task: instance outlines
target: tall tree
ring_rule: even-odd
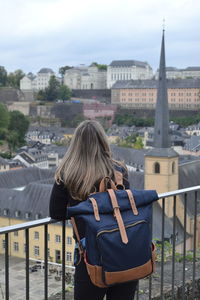
[[[21,70],[19,69],[13,72],[9,73],[7,77],[8,85],[12,87],[19,88],[20,86],[20,81],[25,75],[25,73]]]
[[[46,96],[46,100],[49,101],[55,101],[58,97],[59,90],[60,86],[60,82],[58,81],[54,75],[52,76],[51,77],[49,81],[49,85],[45,90]]]
[[[71,91],[69,87],[65,85],[61,85],[59,89],[58,98],[64,100],[69,100],[71,97]]]
[[[25,133],[27,132],[29,126],[29,122],[28,118],[21,113],[22,112],[17,111],[13,111],[11,112],[10,113],[10,122],[8,128],[9,131],[14,132],[18,135],[18,139],[19,145],[23,144],[24,142]]]
[[[5,68],[3,67],[5,66],[0,66],[0,88],[2,86],[6,86],[7,80],[7,72]]]
[[[9,122],[9,113],[6,107],[6,106],[1,103],[0,104],[0,127],[1,129],[6,128],[8,128]]]

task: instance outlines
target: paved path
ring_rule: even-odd
[[[10,300],[25,300],[25,260],[20,258],[10,257],[9,264],[10,264],[9,271]],[[44,270],[39,268],[37,272],[30,272],[30,300],[44,300]],[[49,273],[48,280],[48,292],[49,298],[53,294],[57,293],[61,291],[62,282],[55,280],[56,272],[54,273]],[[0,254],[0,300],[5,300],[5,282],[4,261],[4,256]],[[30,267],[37,264],[30,261]],[[58,271],[61,268],[57,267]]]

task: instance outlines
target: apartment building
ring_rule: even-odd
[[[196,78],[200,78],[200,67],[196,66],[198,67],[188,67],[184,69],[180,69],[173,67],[166,67],[166,77],[169,79],[179,79]],[[159,68],[156,73],[156,74],[155,78],[158,79],[159,72]]]
[[[115,84],[118,80],[122,81],[142,79],[151,79],[153,76],[153,71],[149,64],[147,62],[143,62],[134,60],[116,60],[111,62],[107,69],[107,88],[112,88],[113,84]]]
[[[23,91],[33,91],[44,90],[49,85],[49,81],[52,75],[56,75],[55,74],[50,68],[42,68],[37,74],[36,76],[31,73],[29,73],[23,77],[20,81],[20,89]]]
[[[119,106],[140,109],[154,109],[156,105],[157,95],[157,91],[158,81],[154,80],[129,80],[125,81],[119,81],[114,84],[112,88],[111,95],[111,103],[121,105]],[[167,80],[167,87],[169,108],[174,110],[178,109],[187,110],[196,110],[200,108],[200,98],[199,94],[200,88],[200,79],[174,79],[172,80]]]
[[[105,89],[106,87],[106,76],[107,72],[106,70],[102,70],[97,67],[96,64],[92,64],[88,67],[84,65],[82,65],[66,70],[64,77],[64,84],[68,86],[69,88],[74,89]]]
[[[0,227],[14,225],[48,217],[49,213],[49,201],[53,182],[54,170],[44,170],[34,167],[28,168],[0,173]],[[48,257],[50,261],[60,263],[62,258],[62,223],[48,224]],[[44,226],[34,228],[29,229],[29,246],[30,258],[37,260],[44,260]],[[26,253],[25,232],[23,231],[16,231],[9,235],[9,242],[10,246],[9,251],[9,255],[24,258]],[[74,246],[73,233],[71,225],[66,220],[66,264],[71,265],[73,264],[73,254]],[[0,235],[0,254],[5,253],[5,235]]]

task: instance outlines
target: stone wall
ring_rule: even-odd
[[[105,101],[110,103],[111,101],[111,91],[112,90],[108,89],[90,89],[86,90],[72,90],[72,97],[88,99],[90,99],[105,100]]]
[[[4,87],[3,87],[1,88],[0,89],[0,102],[7,103],[12,102],[23,101],[25,100],[24,95],[21,91],[20,89]]]
[[[153,109],[127,109],[121,108],[117,111],[123,114],[130,114],[136,117],[137,118],[154,118],[155,116],[155,110]],[[199,111],[185,110],[170,110],[169,112],[170,118],[181,117],[191,117],[197,114],[198,112]]]

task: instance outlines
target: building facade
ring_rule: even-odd
[[[20,81],[20,89],[23,91],[35,91],[44,90],[47,86],[48,88],[50,77],[56,74],[49,68],[42,68],[37,74],[35,77],[32,73],[29,73],[23,77]]]
[[[112,61],[112,63],[108,66],[107,73],[107,88],[111,89],[114,83],[119,80],[124,81],[130,80],[145,79],[151,79],[153,76],[153,71],[149,64],[146,62],[142,62],[134,60],[118,60],[120,61],[115,60],[117,61]]]
[[[157,89],[158,81],[154,80],[132,80],[128,81],[119,81],[112,87],[111,94],[111,104],[117,104],[123,107],[141,109],[154,109],[156,105],[157,93]],[[169,108],[175,110],[196,110],[200,108],[200,98],[199,94],[200,88],[200,79],[175,79],[173,80],[167,80],[167,88]]]
[[[196,78],[200,78],[200,67],[196,66],[198,67],[188,67],[184,69],[180,69],[173,67],[166,67],[166,77],[169,79],[179,79]],[[158,79],[159,73],[159,68],[156,73],[156,79]]]
[[[88,67],[84,66],[75,67],[68,70],[66,70],[64,77],[64,84],[68,86],[69,88],[74,89],[105,89],[106,87],[106,70],[101,70],[94,64],[93,64]]]

